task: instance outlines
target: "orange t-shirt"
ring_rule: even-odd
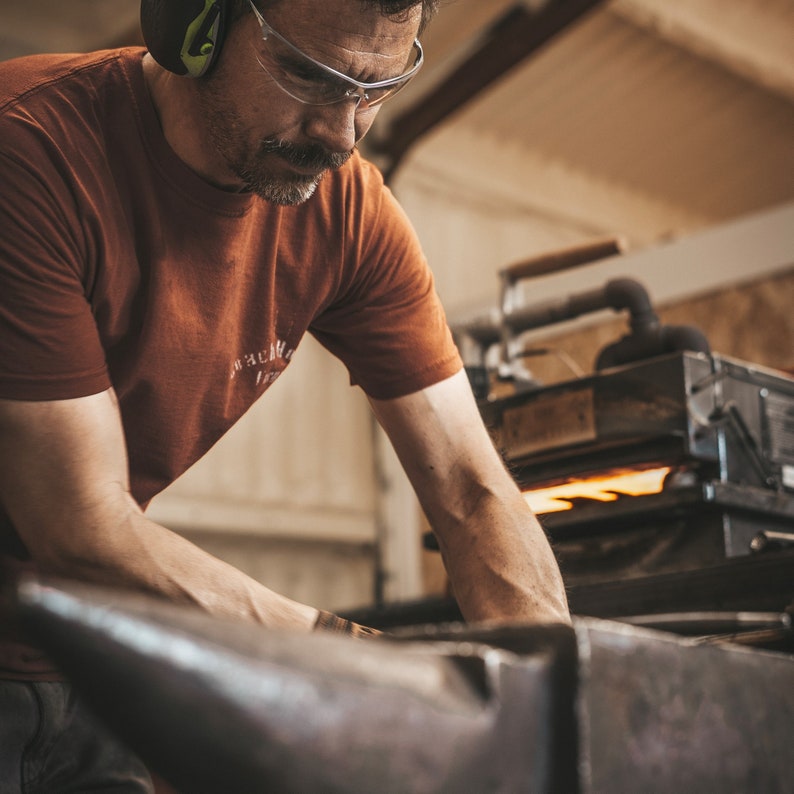
[[[340,170],[327,174],[310,200],[296,207],[277,207],[253,195],[226,192],[204,182],[176,156],[163,136],[143,78],[141,49],[135,48],[72,56],[36,56],[0,63],[0,397],[23,400],[65,399],[92,394],[113,386],[118,396],[127,442],[133,496],[143,505],[197,461],[283,372],[307,329],[347,366],[352,381],[374,398],[386,399],[419,390],[456,372],[462,366],[415,234],[378,172],[357,154]],[[0,556],[25,556],[11,525],[0,510]]]

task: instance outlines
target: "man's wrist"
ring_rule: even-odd
[[[319,610],[317,619],[314,625],[314,630],[342,634],[349,636],[360,638],[378,636],[382,633],[375,629],[361,625],[324,610]]]

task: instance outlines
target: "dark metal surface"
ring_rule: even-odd
[[[27,582],[18,587],[17,617],[59,663],[97,713],[165,779],[185,794],[249,792],[565,792],[789,792],[794,773],[794,655],[712,646],[612,622],[577,618],[572,626],[510,626],[491,629],[458,625],[424,627],[388,640],[357,640],[332,635],[275,633],[250,624],[230,623],[148,598],[83,586]]]
[[[578,790],[585,794],[633,794],[649,792],[656,794],[680,794],[694,792],[729,794],[789,794],[794,776],[794,755],[790,739],[794,733],[794,655],[754,650],[728,645],[716,647],[663,632],[641,629],[611,621],[574,619],[577,651],[576,713],[578,736]],[[473,630],[460,627],[434,634],[443,639]],[[487,632],[472,632],[479,642],[490,642]]]
[[[784,612],[740,612],[697,611],[691,612],[648,615],[636,615],[619,618],[619,621],[631,625],[671,632],[683,636],[695,637],[699,642],[715,644],[728,642],[753,647],[783,650],[794,652],[794,626],[792,622],[792,614]]]
[[[589,622],[577,627],[580,660],[578,713],[580,717],[582,792],[727,792],[778,794],[791,791],[794,778],[794,656],[742,649],[705,646],[658,633],[612,623]]]
[[[96,712],[163,778],[185,794],[251,792],[535,792],[575,790],[575,738],[573,726],[574,635],[568,626],[542,627],[516,644],[517,652],[485,644],[463,634],[443,642],[356,640],[335,635],[275,633],[250,624],[226,623],[197,612],[139,596],[74,585],[42,585],[31,580],[19,587],[18,613],[23,625],[58,663]]]
[[[567,589],[570,608],[575,615],[623,620],[627,616],[676,612],[681,613],[709,611],[794,611],[794,548],[729,560],[720,564],[698,569],[632,578],[603,579],[584,584],[569,584]],[[454,598],[436,597],[410,602],[391,604],[346,611],[346,617],[377,628],[388,630],[400,627],[463,620]]]
[[[767,471],[782,481],[784,464],[794,465],[794,446],[788,443],[789,426],[794,425],[794,378],[715,354],[683,353],[661,356],[593,375],[483,404],[483,415],[511,463],[518,467],[518,475],[523,485],[554,476],[604,468],[605,464],[622,465],[627,455],[651,461],[677,453],[681,461],[707,463],[720,480],[768,486]],[[580,395],[592,422],[591,437],[574,442],[562,430],[573,418],[564,410],[573,394]],[[532,427],[534,405],[539,405],[551,428]],[[764,477],[760,477],[749,455],[759,455],[763,459]],[[524,438],[536,433],[538,438],[528,453],[522,453]],[[747,433],[754,438],[752,451],[747,448]],[[730,417],[737,414],[742,417],[741,428]],[[554,414],[554,403],[562,405],[558,414]]]

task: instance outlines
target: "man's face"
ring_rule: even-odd
[[[286,93],[264,67],[274,57],[253,10],[232,26],[215,69],[207,76],[196,81],[197,97],[209,144],[219,154],[229,172],[248,189],[274,203],[291,206],[310,198],[325,171],[342,166],[373,122],[379,108],[357,108],[353,98],[326,105],[305,104]],[[419,23],[419,8],[399,23],[384,17],[376,10],[353,0],[290,0],[266,9],[262,15],[276,32],[315,60],[360,82],[371,82],[396,77],[413,64],[413,44]],[[289,61],[284,68],[293,68]]]

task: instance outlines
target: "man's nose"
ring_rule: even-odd
[[[305,131],[308,137],[321,144],[330,152],[350,152],[369,127],[369,123],[362,128],[363,116],[371,117],[372,113],[357,114],[358,96],[351,96],[343,101],[328,105],[311,106],[305,124]]]

